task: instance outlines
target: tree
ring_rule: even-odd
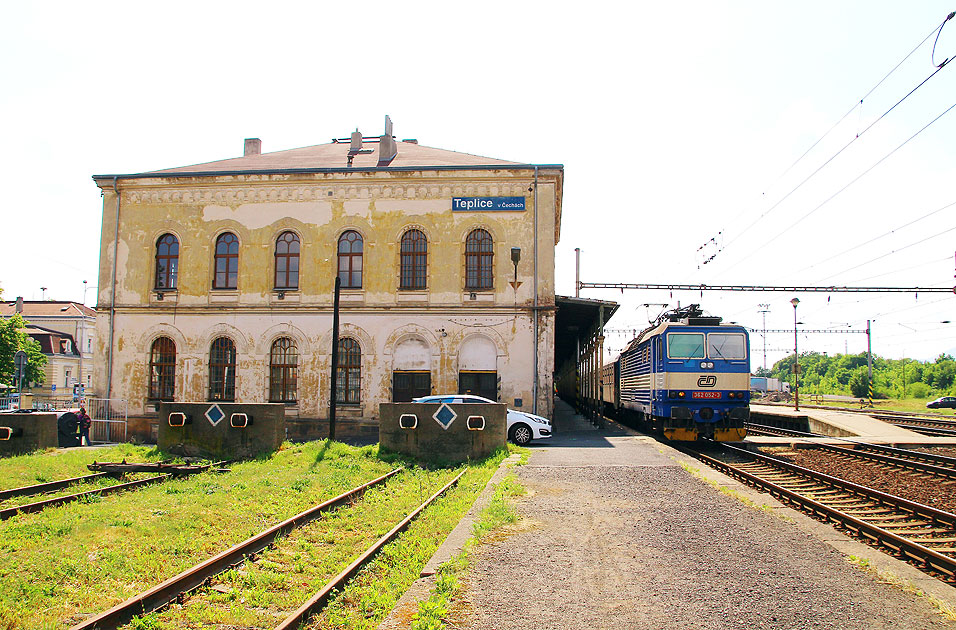
[[[28,358],[28,364],[25,382],[43,383],[45,379],[43,368],[47,362],[47,357],[42,353],[39,343],[29,337],[23,329],[27,323],[18,312],[8,319],[0,320],[0,382],[14,386],[14,355],[20,350],[26,351]]]

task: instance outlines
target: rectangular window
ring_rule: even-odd
[[[498,401],[497,384],[497,372],[489,371],[464,371],[459,373],[459,394],[470,394],[483,397],[493,401]]]
[[[338,367],[336,400],[337,404],[360,404],[360,368],[350,368]]]
[[[738,333],[710,333],[707,335],[708,347],[708,357],[711,359],[743,359],[747,358],[747,350],[745,342],[745,335]]]
[[[680,358],[701,359],[705,357],[704,350],[704,339],[705,335],[702,333],[669,333],[667,336],[668,358]]]
[[[393,373],[393,387],[392,402],[409,402],[416,398],[430,395],[431,391],[430,372],[399,372],[397,371]]]

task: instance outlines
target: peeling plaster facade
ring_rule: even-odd
[[[175,401],[208,401],[210,348],[216,337],[229,336],[236,348],[235,401],[252,403],[269,402],[270,348],[278,337],[292,338],[297,348],[297,403],[287,405],[288,421],[318,426],[329,418],[333,299],[338,239],[346,230],[356,230],[364,240],[362,289],[341,289],[339,335],[357,341],[361,351],[360,403],[336,406],[339,425],[376,423],[379,403],[392,401],[393,371],[429,372],[432,393],[458,392],[460,370],[495,371],[498,400],[521,410],[551,416],[554,361],[554,247],[559,237],[563,172],[559,165],[534,167],[401,143],[397,152],[420,165],[344,168],[349,144],[316,146],[316,167],[289,169],[261,164],[282,164],[283,152],[182,169],[137,175],[93,177],[104,195],[94,382],[101,396],[128,400],[130,418],[151,418],[156,402],[149,399],[150,350],[155,339],[165,335],[175,343]],[[493,238],[493,290],[465,290],[465,239],[474,228],[484,228]],[[412,227],[427,236],[426,290],[400,290],[400,239]],[[274,286],[276,239],[285,231],[295,232],[300,242],[298,289],[280,291]],[[213,289],[215,241],[223,232],[232,232],[240,240],[237,289]],[[156,291],[156,242],[167,233],[179,240],[177,287],[174,291]],[[452,211],[453,197],[524,197],[524,211]],[[511,250],[520,247],[516,289]]]

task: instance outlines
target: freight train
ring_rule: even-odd
[[[606,413],[647,431],[663,434],[668,440],[693,441],[704,438],[720,441],[740,441],[747,435],[743,424],[749,419],[750,382],[749,335],[743,326],[721,323],[721,318],[705,315],[697,304],[665,312],[655,324],[641,332],[615,360],[602,368],[601,393]]]

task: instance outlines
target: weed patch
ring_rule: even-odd
[[[942,615],[956,621],[956,610],[936,597],[923,591],[906,580],[888,571],[879,570],[867,559],[851,554],[846,557],[849,562],[883,583],[891,585],[905,592],[927,601]]]
[[[499,528],[517,521],[518,515],[511,502],[511,498],[524,494],[525,490],[514,475],[510,474],[497,485],[489,505],[482,512],[473,527],[473,537],[468,540],[461,552],[439,567],[434,590],[427,600],[419,603],[418,610],[413,616],[410,630],[447,630],[446,622],[455,604],[455,599],[462,589],[461,580],[470,568],[471,553],[475,544],[486,539]]]

